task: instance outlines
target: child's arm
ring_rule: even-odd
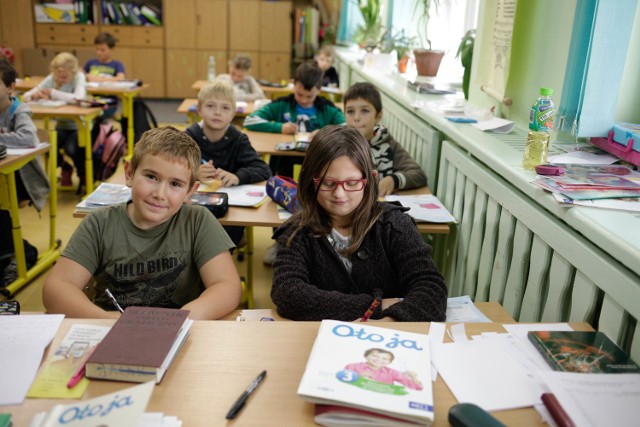
[[[337,125],[341,125],[345,124],[346,120],[343,111],[334,105],[326,107],[330,109],[330,121],[326,124]]]
[[[80,264],[68,258],[61,256],[49,274],[45,282],[43,289],[43,303],[48,313],[60,313],[72,318],[115,318],[119,317],[119,312],[114,312],[106,311],[91,302],[88,297],[84,294],[83,289],[92,278],[92,274]]]
[[[74,103],[76,99],[82,99],[86,98],[87,94],[86,89],[86,81],[84,73],[78,71],[74,79],[74,83],[75,83],[73,92],[67,92],[56,89],[51,89],[51,99],[56,100],[60,100],[64,101],[68,103]]]
[[[242,293],[241,285],[239,276],[231,255],[229,251],[224,251],[208,261],[200,268],[199,272],[205,287],[205,291],[197,298],[181,307],[191,311],[189,318],[195,320],[215,320],[223,317],[235,309],[238,305],[240,301]]]
[[[28,108],[22,104],[15,111],[13,120],[11,120],[12,125],[8,132],[4,133],[0,133],[0,141],[8,148],[34,148],[38,142],[37,130],[31,118],[31,114]]]
[[[397,176],[398,182],[397,189],[410,189],[422,187],[427,185],[427,178],[425,173],[420,166],[402,146],[396,141],[392,139],[391,144],[391,148],[394,154],[393,163],[393,175]]]
[[[46,95],[43,91],[45,89],[49,89],[53,87],[53,78],[50,73],[44,80],[30,90],[25,93],[22,98],[25,102],[36,101],[40,99],[48,99],[50,95]]]
[[[262,159],[251,145],[248,136],[243,133],[241,137],[237,142],[239,145],[237,156],[237,161],[240,166],[235,172],[235,173],[239,180],[239,185],[250,184],[267,180],[271,175],[271,171],[268,165]]]
[[[285,125],[284,113],[288,111],[288,104],[285,102],[271,102],[271,103],[263,107],[247,116],[244,121],[243,126],[249,130],[261,132],[278,133],[282,133],[284,123]]]

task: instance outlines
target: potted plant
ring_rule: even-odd
[[[358,26],[353,36],[353,40],[363,48],[373,48],[378,42],[382,31],[381,14],[381,0],[360,0],[358,8],[359,7],[364,23]]]
[[[470,29],[462,38],[456,54],[456,58],[459,57],[464,70],[462,85],[463,92],[466,100],[468,100],[471,69],[475,39],[475,29]]]
[[[414,7],[414,12],[419,18],[418,34],[423,42],[423,48],[414,49],[414,53],[418,75],[423,76],[436,76],[442,59],[444,55],[444,51],[440,50],[432,50],[431,41],[428,34],[428,27],[431,16],[431,6],[434,6],[436,13],[439,5],[440,0],[415,0]]]
[[[402,29],[394,34],[391,30],[387,30],[383,35],[379,44],[382,52],[390,52],[394,50],[397,52],[398,62],[398,69],[400,73],[404,73],[406,70],[407,63],[409,59],[408,53],[415,44],[416,38],[407,35],[404,29]]]

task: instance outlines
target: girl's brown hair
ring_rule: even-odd
[[[331,230],[331,218],[317,201],[317,192],[314,182],[314,178],[323,178],[331,162],[337,158],[347,156],[362,173],[367,182],[363,190],[364,194],[362,202],[351,214],[351,244],[341,252],[344,256],[348,256],[355,252],[361,244],[366,234],[378,218],[381,212],[381,206],[377,203],[378,193],[378,180],[368,142],[357,129],[351,127],[334,125],[325,127],[318,131],[312,140],[303,162],[298,184],[298,198],[301,210],[293,217],[298,226],[288,241],[289,245],[294,237],[303,227],[309,227],[314,235],[318,237],[328,235]]]

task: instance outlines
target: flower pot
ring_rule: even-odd
[[[399,59],[398,64],[398,69],[399,73],[405,73],[406,71],[407,66],[410,59],[410,57],[406,55]]]
[[[414,53],[417,71],[419,76],[426,76],[433,77],[437,75],[439,68],[441,62],[445,52],[440,50],[415,49]]]

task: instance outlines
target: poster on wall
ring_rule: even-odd
[[[487,0],[483,26],[485,34],[490,35],[484,38],[487,42],[482,43],[481,52],[479,56],[480,63],[478,68],[477,81],[484,91],[501,102],[505,96],[505,91],[509,73],[512,39],[517,0]]]

